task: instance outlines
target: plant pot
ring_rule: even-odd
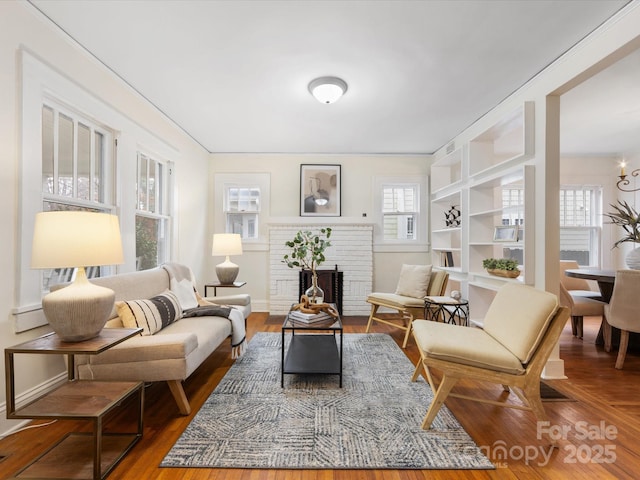
[[[491,269],[487,269],[487,272],[492,275],[509,278],[516,278],[522,273],[518,270],[505,270]]]
[[[640,270],[640,246],[632,250],[626,255],[625,260],[627,266],[631,269]]]

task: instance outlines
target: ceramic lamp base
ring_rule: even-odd
[[[79,268],[76,281],[67,287],[50,293],[43,298],[42,305],[45,316],[55,333],[65,342],[78,342],[96,337],[102,330],[112,311],[115,298],[114,291],[91,283],[87,280],[83,268],[81,275]]]
[[[216,274],[220,283],[224,285],[232,285],[236,279],[239,271],[239,266],[231,262],[227,259],[226,261],[216,266]]]

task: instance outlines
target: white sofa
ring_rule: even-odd
[[[191,409],[181,383],[224,341],[231,335],[231,323],[228,318],[213,316],[196,316],[198,317],[181,318],[152,335],[146,336],[136,336],[98,355],[77,355],[75,359],[75,368],[76,378],[87,379],[140,381],[148,382],[166,381],[182,415],[188,415]],[[92,279],[93,283],[115,290],[116,301],[126,301],[151,298],[169,289],[170,281],[168,272],[164,268],[160,267],[155,269],[100,278]],[[245,320],[251,312],[250,295],[241,294],[222,297],[213,297],[205,299],[214,303],[232,305],[241,311]],[[106,328],[122,328],[123,324],[114,306],[111,318],[107,323]]]

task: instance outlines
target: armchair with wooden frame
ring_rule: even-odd
[[[435,394],[422,424],[422,429],[429,429],[442,405],[449,396],[505,407],[532,411],[539,422],[547,419],[540,395],[540,377],[547,360],[558,340],[570,313],[568,307],[558,307],[558,296],[525,285],[507,284],[498,291],[485,316],[482,329],[415,319],[413,323],[413,335],[421,355],[412,378],[414,382],[422,373]],[[461,378],[502,385],[506,392],[511,386],[524,405],[469,396],[452,393],[452,389]],[[438,370],[442,375],[440,383],[436,384],[430,369]]]
[[[371,304],[371,310],[366,329],[367,334],[374,321],[395,327],[405,331],[402,348],[406,347],[414,318],[424,318],[425,296],[443,296],[446,290],[449,274],[443,270],[432,271],[430,266],[421,266],[403,265],[398,284],[398,288],[395,293],[372,292],[367,298],[367,302]],[[403,283],[419,284],[420,280],[413,280],[419,277],[425,280],[423,285],[416,288],[414,294],[401,287]],[[390,317],[384,317],[378,316],[381,307],[397,311],[397,315]],[[397,292],[406,293],[410,294],[401,294]]]

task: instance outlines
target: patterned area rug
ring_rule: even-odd
[[[429,386],[422,379],[412,384],[413,364],[387,334],[344,334],[343,388],[338,388],[338,378],[334,375],[285,375],[285,389],[280,387],[281,335],[276,333],[258,333],[253,338],[245,355],[236,361],[162,462],[161,467],[321,469],[493,469],[493,465],[484,455],[445,406],[441,409],[430,431],[422,431],[420,425],[432,396]]]

